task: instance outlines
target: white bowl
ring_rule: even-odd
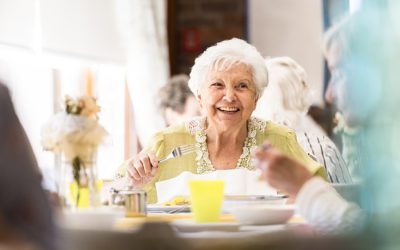
[[[250,207],[264,205],[281,205],[286,204],[287,200],[287,196],[274,196],[276,197],[270,196],[272,197],[265,196],[265,198],[259,199],[255,199],[253,198],[257,196],[232,196],[228,197],[225,197],[225,198],[222,205],[222,211],[226,213],[232,213],[232,209],[238,207]]]
[[[265,204],[260,205],[238,206],[232,208],[231,211],[239,223],[247,225],[260,225],[279,224],[283,224],[287,222],[293,215],[295,210],[295,205],[281,205]]]

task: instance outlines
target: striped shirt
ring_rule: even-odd
[[[348,167],[339,151],[336,146],[328,137],[324,136],[317,136],[309,133],[303,132],[297,132],[297,139],[299,143],[305,152],[312,158],[324,166],[326,171],[329,182],[334,183],[353,183]]]

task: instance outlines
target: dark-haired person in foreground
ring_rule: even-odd
[[[41,186],[41,175],[31,147],[24,131],[15,112],[9,92],[6,86],[0,83],[0,189],[0,249],[43,249],[56,249],[56,233],[52,218],[51,206],[45,193]]]

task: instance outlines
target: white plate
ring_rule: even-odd
[[[239,230],[240,226],[240,224],[235,222],[224,222],[202,223],[196,223],[194,220],[190,219],[183,219],[179,220],[175,220],[169,224],[174,227],[177,231],[182,232],[189,232],[210,231],[222,231],[235,232]]]
[[[286,203],[287,201],[287,196],[283,195],[269,196],[257,196],[254,195],[250,196],[226,196],[223,202],[222,207],[222,211],[225,213],[232,213],[232,209],[237,207],[250,206],[271,205],[282,205]]]
[[[173,213],[190,212],[190,206],[188,205],[182,205],[168,206],[156,204],[151,204],[147,205],[147,212],[157,213],[158,212]]]
[[[246,225],[262,225],[279,224],[283,224],[287,222],[293,215],[295,211],[295,205],[287,205],[261,204],[263,205],[258,205],[236,206],[231,209],[232,214],[233,214],[239,223]]]

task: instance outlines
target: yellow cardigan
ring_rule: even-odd
[[[160,164],[157,174],[151,182],[143,187],[147,194],[148,203],[157,203],[157,197],[155,183],[161,181],[176,177],[184,171],[189,171],[193,173],[203,173],[215,170],[208,158],[208,153],[205,139],[204,124],[205,118],[197,118],[179,125],[169,127],[155,134],[148,145],[142,152],[153,151],[159,160],[170,153],[172,149],[181,145],[196,144],[197,151],[183,156],[179,158],[171,159]],[[251,148],[261,144],[267,139],[273,147],[278,149],[285,154],[306,165],[313,174],[318,175],[326,179],[325,171],[322,165],[312,160],[302,149],[297,142],[295,132],[286,127],[259,119],[252,117],[248,123],[248,136],[245,142],[243,153],[236,167],[237,168],[245,168],[253,170],[255,166],[251,166],[250,151]],[[117,175],[124,176],[126,172],[127,161],[117,170]]]

